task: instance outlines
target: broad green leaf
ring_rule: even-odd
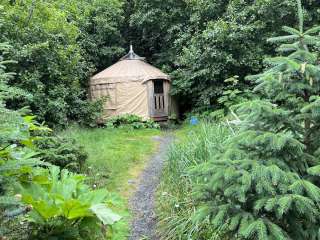
[[[103,200],[107,199],[106,198],[108,194],[108,192],[104,189],[98,189],[100,190],[96,190],[89,192],[85,193],[80,196],[79,197],[80,201],[87,202],[87,203],[91,203],[93,205],[98,204],[105,201]]]
[[[79,201],[80,200],[73,200],[75,199],[71,200],[65,201],[62,207],[64,216],[66,216],[66,218],[71,219],[81,218],[83,217],[92,216],[92,215],[89,209],[89,205],[84,204]]]
[[[48,201],[41,200],[39,201],[34,201],[32,205],[33,206],[33,210],[31,211],[35,211],[39,213],[43,218],[47,220],[55,217],[60,215],[61,213],[60,209],[56,206],[47,202]]]
[[[114,213],[111,209],[107,207],[103,204],[95,204],[97,205],[93,205],[90,209],[105,225],[111,225],[120,220],[122,218],[119,215]]]

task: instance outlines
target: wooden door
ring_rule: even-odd
[[[154,94],[153,95],[153,114],[155,118],[167,116],[167,107],[166,109],[167,103],[167,99],[164,90],[164,81],[162,80],[154,80],[153,83]]]

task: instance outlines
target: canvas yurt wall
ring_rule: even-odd
[[[113,83],[91,84],[91,98],[96,99],[106,97],[106,102],[104,108],[104,115],[107,117],[116,115],[129,114],[133,114],[138,115],[145,119],[149,118],[147,95],[146,85],[142,84],[138,82],[117,82]]]
[[[142,58],[135,54],[131,48],[130,52],[116,63],[108,68],[92,77],[90,81],[90,93],[92,99],[97,99],[103,97],[108,97],[104,108],[106,117],[125,114],[134,114],[140,116],[144,119],[155,119],[162,116],[167,117],[170,113],[170,106],[172,101],[169,95],[170,85],[170,77],[162,72],[162,71],[149,64]],[[157,80],[163,81],[163,94],[155,94],[155,85]],[[159,115],[158,107],[163,107],[161,114]]]

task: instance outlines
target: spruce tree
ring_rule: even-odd
[[[220,230],[224,229],[224,235],[232,239],[257,239],[261,240],[272,239],[320,239],[320,193],[319,182],[316,176],[320,176],[319,156],[320,152],[320,95],[320,76],[319,57],[314,49],[320,45],[319,31],[320,27],[314,27],[304,32],[303,10],[300,0],[297,0],[298,10],[299,28],[282,27],[289,35],[269,39],[269,43],[280,43],[279,56],[265,60],[269,68],[261,74],[247,78],[256,83],[255,91],[261,95],[260,99],[242,103],[232,108],[241,121],[236,134],[224,143],[224,150],[207,163],[200,166],[195,171],[204,182],[195,192],[202,207],[198,211],[197,220],[209,215],[213,227]]]

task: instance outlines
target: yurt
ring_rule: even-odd
[[[90,95],[93,100],[103,97],[107,98],[104,108],[104,113],[105,117],[127,114],[132,114],[140,116],[145,120],[150,119],[157,121],[163,121],[167,120],[169,115],[175,112],[175,108],[173,102],[169,94],[171,84],[170,77],[155,67],[147,63],[144,58],[141,57],[134,53],[131,45],[130,48],[130,52],[119,60],[118,62],[99,73],[93,76],[90,80]]]

